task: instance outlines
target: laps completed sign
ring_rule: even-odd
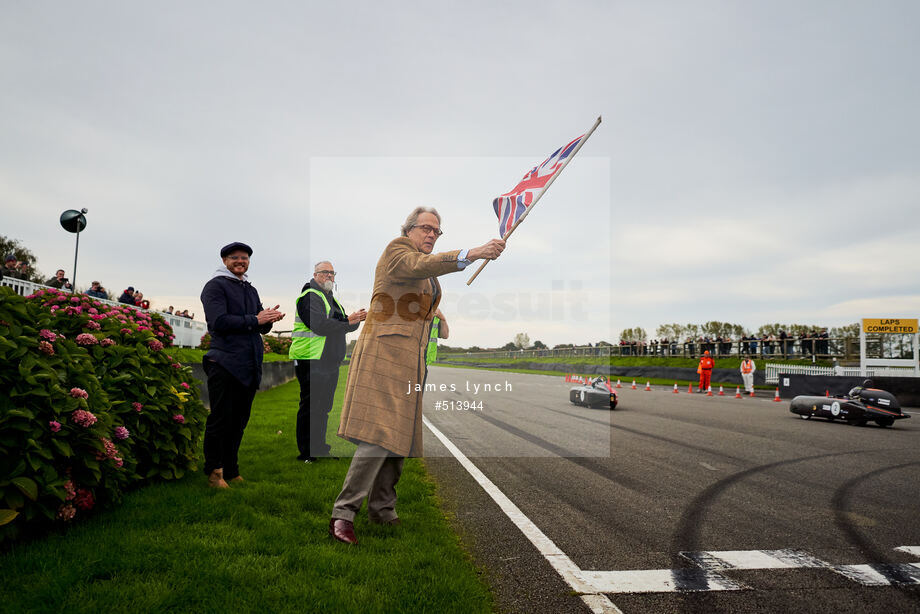
[[[862,319],[862,328],[864,333],[891,333],[914,334],[918,333],[918,319],[890,318],[883,318],[879,319]]]

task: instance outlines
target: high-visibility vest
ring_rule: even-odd
[[[432,322],[426,354],[426,365],[429,365],[435,362],[437,353],[437,342],[439,331],[439,325],[440,319],[435,316],[432,321]]]
[[[331,306],[323,293],[309,287],[307,290],[300,294],[295,302],[295,308],[294,325],[292,335],[292,341],[289,351],[289,358],[296,360],[316,360],[321,357],[325,344],[326,338],[311,331],[301,319],[296,308],[296,302],[300,300],[308,293],[315,293],[321,298],[325,306],[326,316],[329,317],[331,310]],[[344,309],[335,297],[332,298],[344,315]]]
[[[753,361],[747,360],[743,361],[741,366],[742,368],[742,373],[746,374],[752,372],[754,366]]]

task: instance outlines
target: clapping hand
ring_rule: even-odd
[[[355,312],[354,312],[348,316],[348,320],[349,324],[354,324],[366,320],[367,314],[366,310],[363,308]]]
[[[257,320],[259,325],[276,322],[284,318],[285,314],[278,311],[280,305],[276,305],[274,308],[261,310],[257,315]]]

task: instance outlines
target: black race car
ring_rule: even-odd
[[[617,394],[610,384],[608,379],[604,376],[598,376],[584,385],[574,387],[570,389],[569,394],[570,402],[576,405],[592,407],[609,407],[612,411],[616,407],[618,400]]]
[[[802,419],[809,419],[814,416],[826,418],[831,421],[838,419],[857,426],[863,426],[869,421],[874,421],[880,426],[885,427],[892,426],[895,420],[910,418],[910,415],[902,413],[897,399],[891,394],[885,391],[873,388],[871,380],[866,380],[863,384],[850,390],[847,396],[826,397],[822,396],[797,396],[792,399],[789,410],[793,413],[799,414]]]

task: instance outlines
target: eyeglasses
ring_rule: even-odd
[[[434,233],[438,237],[442,235],[443,233],[439,228],[433,227],[429,225],[414,225],[413,228],[417,228],[423,231],[424,234]]]
[[[319,270],[321,271],[316,271],[315,275],[316,274],[320,274],[332,277],[336,277],[336,272],[327,270]]]
[[[226,258],[234,261],[238,260],[243,261],[248,261],[250,256],[246,255],[230,255]]]

